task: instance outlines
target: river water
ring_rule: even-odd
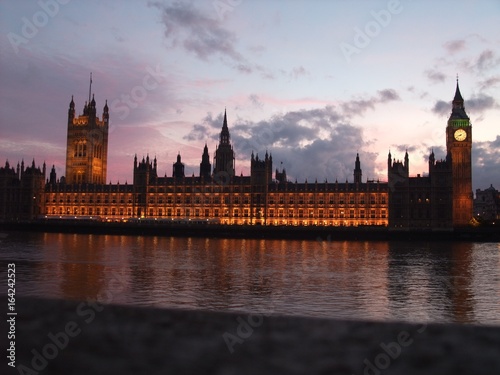
[[[500,243],[386,242],[321,241],[183,238],[8,232],[0,236],[0,251],[2,294],[6,291],[7,263],[16,263],[16,295],[98,301],[117,304],[224,311],[239,311],[270,314],[369,320],[427,322],[451,322],[500,325]]]

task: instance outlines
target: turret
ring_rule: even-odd
[[[230,137],[228,128],[226,111],[225,110],[222,129],[220,135],[220,141],[218,147],[216,148],[214,162],[214,169],[213,173],[217,183],[225,184],[229,182],[235,173],[235,160],[234,151],[230,143]]]
[[[272,180],[272,159],[266,152],[264,160],[259,159],[258,153],[254,159],[252,153],[251,166],[251,185],[268,185]]]
[[[209,154],[207,145],[205,142],[205,145],[202,156],[202,160],[200,164],[200,177],[206,180],[209,180],[211,176],[211,167]]]
[[[429,156],[429,170],[430,172],[431,167],[434,166],[435,162],[435,156],[432,148],[431,153]]]
[[[89,118],[93,118],[92,119],[96,117],[96,103],[94,97],[94,95],[92,95],[92,99],[89,105],[88,110],[89,114]]]
[[[176,163],[173,164],[173,177],[177,179],[181,179],[185,177],[184,170],[184,165],[181,161],[181,159],[180,152],[177,156],[177,160]]]
[[[227,118],[226,111],[225,109],[224,115],[223,126],[220,135],[220,144],[229,144],[230,142],[230,136],[227,123]]]
[[[53,165],[51,170],[49,179],[49,183],[53,185],[56,184],[57,178],[55,167],[54,165]]]
[[[68,126],[73,124],[73,120],[75,117],[75,104],[73,99],[73,95],[72,94],[70,105],[69,103],[68,116]]]
[[[103,109],[103,113],[102,118],[106,125],[108,125],[109,121],[109,109],[107,103],[107,99],[105,102],[105,105]]]
[[[354,177],[354,183],[361,183],[362,181],[362,171],[360,165],[359,153],[357,153],[356,160],[355,159]]]

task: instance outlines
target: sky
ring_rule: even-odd
[[[73,94],[78,115],[88,99],[90,72],[99,118],[106,100],[110,109],[108,160],[108,182],[132,182],[134,155],[157,157],[159,175],[172,176],[172,165],[180,151],[187,175],[198,174],[205,142],[212,157],[215,151],[225,109],[236,158],[236,174],[249,175],[251,153],[272,153],[275,168],[285,168],[290,181],[352,181],[356,152],[360,155],[363,179],[387,181],[387,153],[400,160],[408,149],[411,175],[428,173],[427,160],[432,148],[438,160],[446,156],[445,131],[458,76],[460,88],[473,128],[473,188],[500,187],[500,0],[429,1],[393,0],[378,1],[274,0],[202,0],[192,1],[62,0],[16,1],[0,1],[0,164],[8,159],[12,166],[22,159],[55,166],[58,176],[64,175],[68,108]]]

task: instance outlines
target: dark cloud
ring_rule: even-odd
[[[479,94],[474,96],[469,99],[465,99],[465,105],[466,110],[469,115],[473,114],[475,116],[481,115],[487,110],[497,108],[499,107],[494,98],[488,95],[483,94]],[[432,111],[440,116],[444,116],[451,113],[451,103],[443,100],[437,100],[432,110]]]
[[[432,110],[433,112],[441,116],[443,116],[450,113],[451,109],[451,104],[448,102],[441,100],[437,100]]]
[[[383,103],[391,101],[395,101],[400,100],[400,97],[398,93],[393,89],[385,89],[378,92],[380,100],[379,101]]]
[[[477,60],[476,65],[477,70],[482,71],[490,69],[495,67],[500,64],[500,59],[496,58],[495,54],[493,51],[489,50],[484,50],[480,55]]]
[[[223,121],[223,113],[220,113],[214,118],[212,113],[210,112],[203,118],[202,122],[207,125],[208,125],[212,128],[219,129],[222,127]]]
[[[377,104],[400,100],[399,94],[393,89],[385,89],[377,92],[377,96],[373,96],[367,99],[355,99],[342,103],[341,106],[344,115],[349,117],[363,114],[368,110],[374,110]]]
[[[305,110],[291,111],[273,116],[262,121],[249,121],[241,119],[232,120],[231,111],[227,115],[231,138],[237,159],[237,173],[248,167],[251,152],[258,153],[262,158],[266,152],[272,153],[275,166],[280,166],[282,161],[290,178],[299,180],[320,181],[328,180],[351,181],[356,153],[360,153],[364,178],[377,179],[375,164],[377,154],[364,151],[368,143],[363,140],[363,130],[352,124],[349,117],[361,114],[368,109],[375,109],[377,105],[401,99],[398,92],[393,89],[384,89],[367,98],[344,101],[337,105]],[[209,112],[199,125],[195,125],[184,138],[190,140],[200,140],[208,137],[217,142],[223,121],[223,112],[215,116]],[[249,99],[252,104],[257,106],[262,105],[258,95],[250,95]]]
[[[466,41],[462,39],[460,40],[455,40],[447,42],[443,45],[447,52],[452,54],[460,51],[464,49],[465,49],[466,43]]]
[[[251,74],[254,70],[255,69],[251,66],[247,64],[240,63],[235,65],[234,68],[241,73],[247,74]]]
[[[427,77],[431,82],[436,83],[440,83],[445,81],[446,77],[446,75],[445,74],[434,69],[435,70],[427,70],[425,73]]]
[[[314,182],[317,178],[320,183],[327,179],[332,182],[336,179],[342,182],[346,180],[352,181],[352,176],[356,152],[360,153],[364,178],[376,179],[375,170],[375,164],[376,154],[363,151],[366,145],[363,139],[363,129],[350,124],[340,107],[327,106],[322,108],[288,112],[283,114],[275,115],[268,119],[256,122],[238,119],[232,122],[230,111],[228,115],[228,120],[232,143],[236,154],[237,162],[237,173],[248,167],[251,153],[264,157],[266,151],[272,154],[275,168],[285,167],[290,179],[294,180]],[[194,126],[185,139],[199,140],[210,134],[210,138],[217,140],[223,119],[222,113],[215,117],[209,113],[203,120],[203,125]],[[379,95],[377,101],[388,100],[394,100],[397,96],[395,92],[388,91]]]
[[[415,152],[417,149],[417,147],[416,146],[404,145],[392,145],[391,148],[392,149],[396,150],[397,152],[402,153],[408,152],[409,153]]]
[[[445,146],[439,145],[435,145],[431,147],[430,146],[428,154],[426,155],[424,155],[426,161],[428,161],[428,155],[430,155],[430,152],[434,152],[436,160],[442,160],[446,159],[447,151]]]
[[[460,65],[462,70],[471,70],[479,74],[484,74],[493,69],[494,69],[500,65],[500,59],[494,51],[487,49],[480,53],[478,57],[474,59],[464,60]]]
[[[204,140],[208,138],[209,138],[209,132],[207,126],[202,125],[198,124],[194,124],[192,129],[188,135],[184,136],[183,139],[185,139],[189,141],[197,141]]]
[[[224,64],[241,73],[246,74],[258,73],[265,79],[273,78],[273,74],[264,67],[250,61],[238,51],[236,46],[238,41],[237,35],[233,32],[224,27],[222,19],[211,18],[195,7],[190,3],[177,1],[170,4],[165,4],[158,2],[150,2],[149,5],[160,10],[161,14],[161,21],[164,27],[164,33],[167,48],[179,48],[191,53],[203,61],[207,61],[218,56]]]
[[[493,97],[484,94],[475,95],[475,96],[465,101],[465,105],[467,109],[468,109],[476,115],[478,114],[482,114],[484,111],[495,108],[498,108],[498,105]]]
[[[495,188],[500,189],[500,135],[497,135],[495,140],[491,141],[477,142],[473,142],[472,157],[473,167],[472,171],[473,175],[473,181],[474,189],[480,188],[483,189],[489,187],[492,183]]]
[[[235,45],[237,41],[236,35],[224,28],[218,20],[210,18],[195,8],[190,4],[182,2],[175,2],[171,4],[164,4],[157,2],[153,2],[149,5],[158,8],[161,12],[161,19],[164,26],[164,34],[168,42],[170,48],[175,48],[180,47],[194,54],[199,58],[205,60],[213,56],[218,55],[227,58],[231,61],[236,62],[240,62],[244,61],[243,56],[236,50]]]

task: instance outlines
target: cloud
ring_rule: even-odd
[[[309,74],[303,66],[300,66],[293,68],[290,74],[291,77],[295,79],[297,79],[301,76],[304,76]]]
[[[190,4],[182,2],[175,2],[171,4],[163,4],[158,2],[154,2],[149,5],[158,8],[161,12],[161,18],[164,28],[164,35],[169,44],[169,48],[182,48],[203,60],[207,60],[216,55],[225,57],[234,62],[240,62],[244,61],[243,56],[236,50],[235,45],[237,41],[236,35],[224,28],[218,20],[210,18],[203,14],[197,9]]]
[[[500,65],[500,59],[495,52],[489,49],[486,49],[477,56],[477,58],[473,59],[464,60],[460,65],[461,65],[460,69],[465,70],[463,71],[471,70],[479,74],[484,74],[489,71],[496,68]]]
[[[442,100],[437,100],[432,110],[433,112],[441,116],[443,116],[450,113],[451,109],[451,104]]]
[[[377,154],[365,151],[366,143],[363,139],[363,130],[349,122],[343,111],[342,107],[327,106],[320,108],[285,112],[260,121],[250,121],[242,119],[231,120],[231,113],[228,113],[228,122],[232,143],[236,156],[236,173],[248,173],[251,152],[263,157],[266,151],[273,155],[274,168],[286,167],[288,177],[292,180],[315,182],[316,178],[320,183],[327,179],[331,182],[337,180],[343,182],[347,179],[351,182],[356,152],[360,153],[364,178],[377,179],[375,171],[375,162]],[[217,141],[223,119],[222,113],[214,117],[210,112],[202,121],[203,125],[195,125],[184,139],[201,140],[208,135],[212,139]],[[374,101],[381,102],[398,98],[397,92],[383,90]],[[258,101],[258,96],[252,98]]]
[[[446,77],[446,75],[445,74],[434,69],[435,70],[429,70],[425,71],[425,73],[427,77],[431,82],[436,83],[440,83],[445,81]]]
[[[475,66],[478,71],[482,71],[491,69],[495,67],[500,64],[500,59],[496,58],[494,52],[490,50],[486,50],[482,52],[478,58]]]
[[[399,94],[393,89],[385,89],[377,92],[377,96],[373,96],[367,99],[355,99],[342,103],[341,105],[343,112],[346,116],[352,116],[361,115],[368,110],[374,110],[376,105],[380,103],[387,103],[387,102],[400,100]]]
[[[198,141],[203,140],[209,138],[209,132],[207,127],[203,125],[198,124],[194,124],[192,129],[188,135],[184,136],[183,139],[185,139],[189,141]]]
[[[474,142],[472,147],[473,167],[472,171],[473,175],[473,183],[475,188],[486,189],[492,184],[498,190],[500,187],[500,175],[498,172],[500,169],[500,135],[497,135],[495,140],[491,141],[478,142]]]
[[[380,100],[379,101],[383,103],[391,101],[395,101],[400,100],[400,97],[398,93],[393,89],[383,89],[385,90],[378,91],[379,98]]]
[[[491,77],[479,82],[479,85],[481,90],[485,90],[493,88],[500,84],[500,76],[493,76],[495,77]]]
[[[460,40],[455,40],[447,42],[443,45],[447,52],[453,54],[460,51],[465,49],[466,43],[466,41],[462,39]]]
[[[414,152],[418,149],[417,148],[416,146],[404,145],[392,145],[391,148],[392,150],[392,148],[401,153],[407,152],[410,153]]]
[[[478,94],[480,95],[473,96],[471,99],[467,100],[467,106],[472,110],[476,112],[481,112],[498,107],[494,98],[490,96],[483,94]]]
[[[255,107],[259,109],[261,109],[263,108],[263,104],[260,100],[258,96],[254,94],[250,94],[252,95],[249,95],[249,99],[252,105]]]
[[[464,105],[468,114],[473,113],[475,116],[483,114],[486,111],[490,109],[494,109],[499,107],[494,98],[488,95],[484,94],[473,95],[470,99],[465,99]],[[446,115],[450,113],[452,108],[450,102],[446,102],[441,100],[437,100],[432,110],[433,112],[441,116]]]

